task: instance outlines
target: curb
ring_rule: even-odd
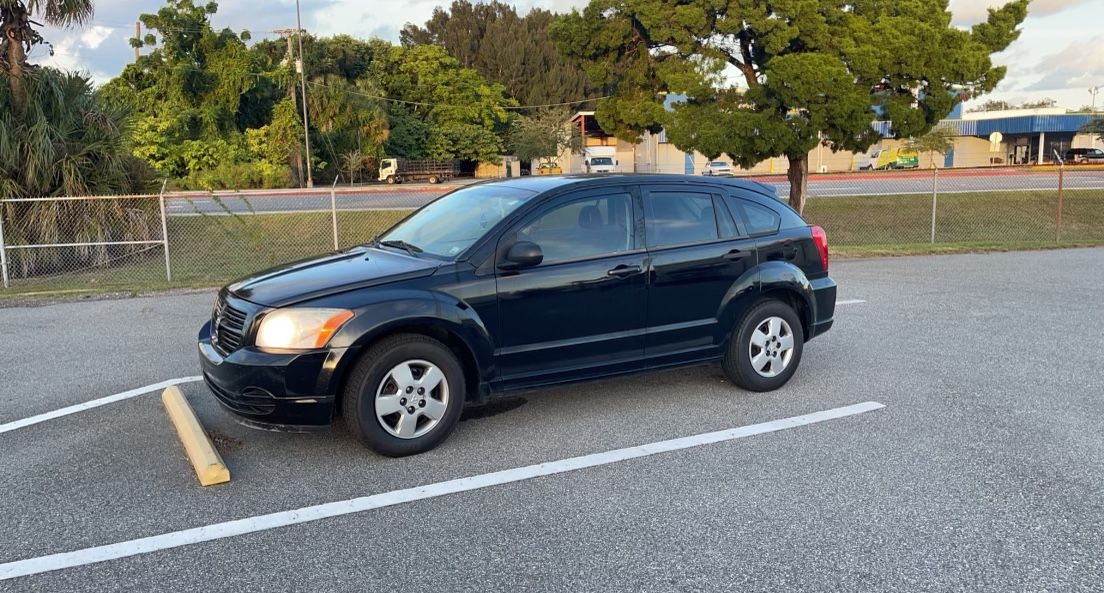
[[[191,462],[201,485],[206,486],[230,482],[230,473],[221,457],[206,434],[182,392],[177,386],[170,386],[162,392],[162,402]]]

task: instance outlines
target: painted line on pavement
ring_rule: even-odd
[[[12,431],[63,416],[91,409],[115,402],[162,390],[168,387],[185,383],[201,381],[203,377],[197,376],[190,376],[168,380],[78,404],[0,425],[0,434]]]
[[[883,404],[876,402],[864,402],[847,406],[741,427],[663,441],[462,478],[384,493],[229,521],[127,541],[0,564],[0,580],[4,580],[134,556],[209,541],[232,537],[422,500],[610,464],[643,457],[764,434],[861,414],[884,408]]]
[[[835,305],[844,305],[857,304],[866,303],[866,300],[858,299],[849,299],[845,300],[838,300]]]

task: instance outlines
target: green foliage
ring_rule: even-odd
[[[790,160],[791,204],[800,209],[804,203],[809,150],[824,141],[835,150],[864,151],[880,138],[871,125],[876,118],[889,120],[895,137],[923,136],[963,98],[991,91],[1004,75],[1004,68],[992,66],[990,55],[1007,47],[1019,34],[1017,28],[1026,15],[1028,0],[1016,0],[990,12],[987,20],[966,31],[952,26],[946,0],[867,0],[851,3],[826,3],[803,0],[592,0],[582,13],[574,11],[554,22],[549,32],[568,55],[581,60],[593,83],[610,83],[616,90],[612,98],[599,103],[595,114],[604,129],[633,142],[644,132],[666,128],[669,139],[682,150],[697,149],[707,155],[727,154],[744,167],[771,157],[785,156]],[[669,110],[662,105],[667,91],[688,96]],[[721,75],[726,68],[737,73],[741,89],[725,84]]]
[[[0,86],[0,197],[24,198],[138,193],[146,189],[151,174],[142,162],[128,154],[125,144],[128,122],[125,112],[100,100],[86,77],[42,67],[23,74],[25,109],[16,112],[6,74]],[[119,200],[9,203],[0,205],[5,223],[6,240],[9,244],[110,241],[121,237],[130,240],[150,236],[156,230],[149,224],[152,219],[142,215],[142,204]],[[48,272],[65,261],[91,264],[105,260],[113,252],[107,248],[43,249],[23,251],[13,262],[17,273]]]
[[[934,154],[944,155],[953,148],[955,133],[953,129],[947,126],[939,126],[932,129],[927,133],[918,137],[909,140],[908,145],[911,148],[920,152],[926,152],[930,153],[930,166],[935,167]]]
[[[581,67],[560,53],[548,34],[548,26],[556,16],[546,10],[534,9],[521,18],[514,7],[496,0],[486,3],[474,3],[469,0],[454,0],[448,9],[437,7],[423,28],[409,23],[401,32],[402,44],[408,47],[424,44],[440,45],[464,67],[473,69],[487,79],[504,85],[507,95],[525,105],[540,105],[574,101],[590,96],[591,91]]]
[[[1100,141],[1104,142],[1104,117],[1098,117],[1091,120],[1081,128],[1080,133],[1095,134]]]
[[[562,152],[576,152],[582,150],[582,139],[575,126],[567,125],[570,113],[562,109],[547,109],[539,112],[532,116],[520,116],[512,123],[510,135],[510,151],[524,162],[537,160],[542,164],[552,164]]]

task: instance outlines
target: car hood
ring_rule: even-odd
[[[264,306],[281,307],[308,300],[361,288],[431,275],[442,262],[426,257],[416,257],[379,248],[356,248],[352,250],[292,263],[266,270],[234,282],[226,288],[236,296]]]

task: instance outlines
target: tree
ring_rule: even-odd
[[[520,116],[512,123],[509,144],[512,153],[525,162],[537,160],[542,164],[550,164],[561,154],[567,151],[576,152],[582,150],[582,139],[576,127],[566,124],[571,114],[561,109],[548,109],[539,112],[532,116]]]
[[[504,97],[502,85],[488,82],[473,70],[461,67],[457,60],[435,45],[407,47],[393,47],[373,60],[368,75],[389,98],[400,102],[402,109],[391,109],[392,123],[412,124],[406,116],[419,120],[423,125],[407,125],[410,134],[401,139],[411,150],[424,150],[424,156],[439,159],[462,159],[476,161],[497,162],[504,146],[498,132],[504,128],[509,118],[507,108],[517,103]],[[420,146],[419,134],[426,133],[424,146]]]
[[[13,108],[22,111],[26,100],[23,78],[29,66],[26,61],[27,53],[36,45],[49,44],[35,28],[45,24],[61,27],[83,24],[94,14],[92,0],[0,0],[0,72],[6,74]]]
[[[1080,130],[1081,133],[1091,134],[1095,134],[1100,141],[1104,142],[1104,117],[1097,117],[1084,124]]]
[[[953,129],[947,126],[937,126],[927,133],[912,139],[908,143],[909,147],[919,152],[925,152],[929,153],[930,167],[937,167],[933,156],[937,153],[943,157],[953,148],[955,133]]]
[[[993,67],[989,56],[1007,47],[1019,34],[1017,28],[1026,16],[1028,0],[1017,0],[990,11],[987,20],[966,31],[952,26],[946,0],[868,0],[846,3],[813,2],[804,0],[592,0],[582,13],[574,10],[551,26],[550,33],[569,57],[581,59],[593,83],[608,82],[616,89],[612,98],[599,102],[595,113],[602,128],[626,140],[637,141],[642,133],[666,128],[668,139],[682,150],[699,150],[705,154],[726,153],[744,167],[771,157],[784,156],[789,160],[790,204],[802,211],[806,194],[810,150],[823,140],[834,150],[864,151],[881,138],[872,125],[876,119],[889,120],[894,137],[905,138],[923,135],[951,110],[964,91],[972,97],[992,90],[1005,74],[1004,67]],[[664,92],[682,93],[687,97],[666,110]],[[725,69],[735,72],[742,89],[725,83]]]
[[[0,195],[15,198],[134,194],[147,189],[149,169],[126,151],[125,138],[129,131],[126,112],[102,101],[85,76],[65,73],[51,68],[39,68],[23,72],[24,110],[13,109],[15,96],[7,80],[0,81]],[[0,215],[5,223],[6,240],[11,244],[87,242],[147,239],[153,235],[154,216],[142,216],[143,202],[113,200],[71,201],[53,202],[21,202],[0,204]],[[107,261],[113,248],[22,249],[12,266],[21,273],[48,272],[65,263],[93,264]],[[12,76],[0,73],[0,79]]]
[[[442,47],[464,67],[473,69],[488,80],[502,84],[508,96],[525,105],[541,105],[574,101],[589,97],[591,92],[585,74],[580,66],[560,53],[548,34],[548,28],[556,15],[544,10],[534,8],[522,18],[513,6],[495,0],[488,3],[474,3],[469,0],[454,0],[448,9],[437,7],[423,28],[409,23],[401,32],[402,44],[407,47],[422,44],[434,44]]]

